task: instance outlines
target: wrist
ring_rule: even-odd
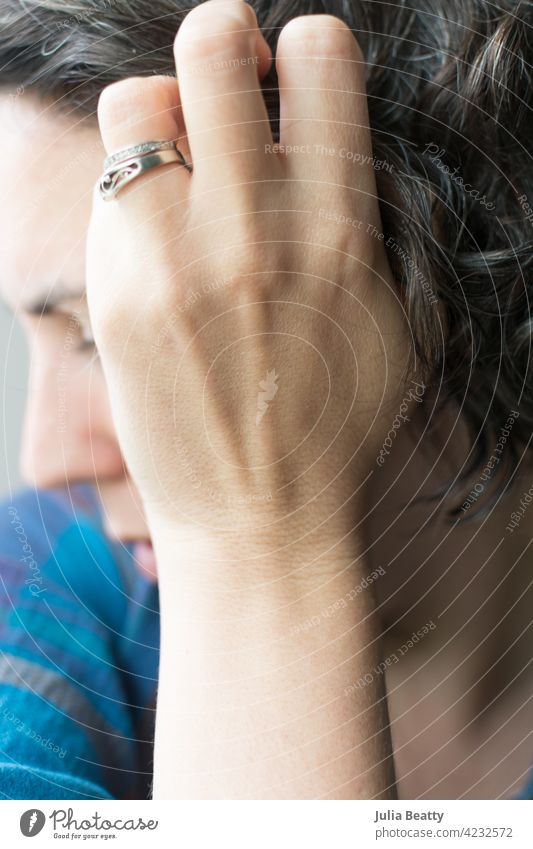
[[[198,577],[205,571],[210,574],[213,569],[229,578],[244,569],[259,577],[286,574],[289,570],[296,581],[299,568],[304,569],[307,581],[310,575],[346,568],[349,563],[358,561],[362,557],[361,524],[362,511],[352,498],[348,506],[327,511],[318,508],[316,504],[307,504],[303,509],[281,512],[271,507],[267,509],[253,509],[245,513],[212,513],[209,522],[202,524],[162,521],[154,516],[148,518],[160,576],[168,571],[184,575],[191,572]]]

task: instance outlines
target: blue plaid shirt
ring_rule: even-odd
[[[157,586],[144,578],[135,565],[130,548],[110,541],[104,533],[98,501],[90,485],[77,485],[67,489],[27,491],[0,505],[0,780],[0,799],[148,799],[151,792],[154,715],[159,653],[159,616]]]

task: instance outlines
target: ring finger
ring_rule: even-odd
[[[154,141],[175,141],[186,161],[190,162],[190,153],[184,126],[177,82],[173,77],[154,76],[143,78],[128,78],[108,86],[102,93],[98,107],[98,114],[101,136],[108,155],[145,142]],[[167,195],[168,204],[164,204],[165,208],[175,200],[183,200],[191,176],[185,167],[177,163],[145,172],[140,179],[134,179],[127,188],[128,195],[137,193],[137,198],[142,201],[142,209],[145,216],[150,214],[150,198],[154,199],[155,208],[161,209],[161,190]],[[128,198],[127,207],[135,207],[138,203]],[[121,196],[121,206],[126,198]],[[152,188],[147,191],[148,184]]]

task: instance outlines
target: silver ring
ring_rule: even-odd
[[[115,198],[122,189],[135,179],[153,168],[168,164],[180,164],[192,173],[192,166],[188,164],[174,141],[164,140],[166,141],[149,141],[125,148],[110,155],[104,160],[104,171],[99,181],[99,190],[102,198],[107,201]]]

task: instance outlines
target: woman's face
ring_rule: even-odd
[[[85,240],[90,214],[93,187],[101,170],[104,154],[95,123],[64,118],[25,94],[19,96],[0,94],[0,291],[26,332],[30,353],[30,376],[21,455],[22,474],[32,486],[50,487],[78,481],[93,481],[101,497],[108,534],[122,540],[147,540],[148,533],[136,489],[126,473],[111,417],[106,387],[91,334],[85,295]],[[150,556],[144,545],[139,547],[141,565],[151,570]]]

